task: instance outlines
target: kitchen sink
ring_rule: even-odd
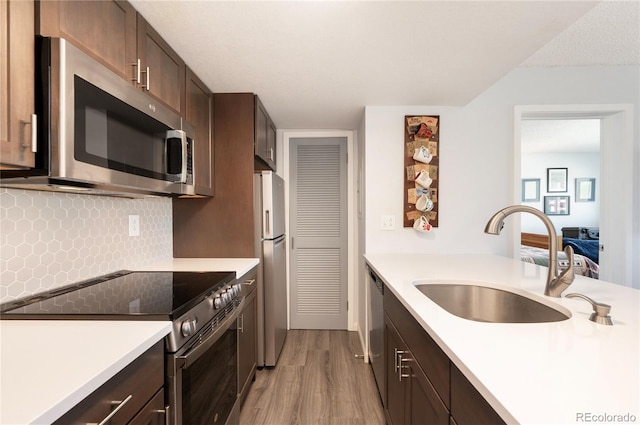
[[[426,296],[448,312],[459,317],[474,321],[496,323],[538,323],[562,321],[571,318],[571,313],[567,310],[563,312],[528,297],[504,290],[476,284],[462,284],[456,281],[448,283],[424,283],[430,281],[415,281],[415,286]]]

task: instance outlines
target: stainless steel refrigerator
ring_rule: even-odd
[[[284,180],[272,171],[263,171],[254,173],[254,227],[256,255],[260,258],[260,265],[258,269],[258,304],[257,308],[258,320],[258,366],[275,366],[283,346],[287,333],[287,310],[286,264],[285,204]]]

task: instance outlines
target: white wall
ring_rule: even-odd
[[[599,188],[600,176],[600,153],[523,153],[521,167],[522,178],[540,178],[540,201],[522,203],[544,211],[544,196],[570,196],[570,215],[549,216],[559,236],[563,227],[599,227],[600,192]],[[564,193],[547,193],[547,168],[567,168],[568,178],[568,191]],[[575,202],[575,178],[596,178],[595,202]],[[521,215],[521,231],[532,233],[546,233],[546,229],[541,220],[530,215]]]
[[[462,253],[483,251],[488,253],[498,249],[500,240],[484,235],[483,230],[492,210],[496,210],[507,201],[497,204],[493,193],[509,193],[510,182],[496,177],[510,166],[510,156],[493,143],[482,147],[479,134],[472,137],[465,135],[467,127],[483,128],[482,117],[465,114],[464,108],[446,107],[367,107],[365,112],[366,134],[366,252],[413,252],[434,253],[441,252]],[[439,227],[426,234],[416,232],[411,228],[403,228],[404,170],[404,115],[440,115],[439,218]],[[396,231],[379,230],[381,215],[395,215]],[[486,187],[486,183],[491,181],[494,187]]]
[[[640,66],[606,67],[519,68],[512,71],[464,107],[422,106],[370,106],[365,109],[366,165],[366,252],[481,253],[508,254],[514,235],[506,228],[501,236],[490,236],[482,233],[486,222],[495,211],[514,202],[513,189],[516,180],[513,170],[514,105],[574,104],[632,104],[634,108],[634,126],[633,185],[634,224],[633,229],[633,258],[640,258],[640,152],[639,146]],[[419,234],[410,228],[402,228],[403,184],[403,117],[410,114],[440,114],[440,157],[439,227],[428,234]],[[379,231],[380,214],[394,214],[399,225],[395,231]],[[640,287],[640,261],[633,265],[633,285]]]

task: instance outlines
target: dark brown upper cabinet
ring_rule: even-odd
[[[45,36],[65,38],[121,76],[180,114],[184,113],[184,97],[185,63],[133,7],[126,1],[115,0],[79,1],[57,0],[36,2],[36,16],[37,34]]]
[[[213,171],[214,157],[214,151],[212,143],[213,104],[212,95],[208,88],[197,76],[192,70],[186,67],[185,104],[185,117],[187,121],[195,127],[194,144],[194,163],[195,192],[197,195],[214,196],[214,175]]]
[[[264,109],[255,107],[262,104],[254,93],[213,93],[214,120],[213,125],[213,144],[215,148],[214,164],[215,186],[215,197],[208,199],[173,199],[173,254],[175,258],[190,257],[255,258],[254,203],[254,170],[259,169],[268,169],[267,164],[256,156],[256,122],[265,122],[259,118],[267,116]]]
[[[0,4],[0,59],[0,169],[16,169],[29,168],[35,166],[35,128],[36,122],[34,102],[34,2],[17,0],[7,1],[3,0]]]
[[[272,170],[276,171],[277,167],[276,160],[276,127],[258,96],[254,96],[255,108],[255,121],[254,126],[255,130],[254,147],[254,152],[256,159],[255,170]]]
[[[135,73],[134,65],[137,61],[137,12],[128,2],[112,0],[104,1],[47,1],[36,1],[36,17],[37,33],[44,36],[65,38],[99,61],[126,80],[132,80]]]
[[[184,99],[185,63],[151,26],[138,13],[137,26],[137,40],[136,79],[137,84],[148,93],[175,111],[184,116]],[[141,77],[138,81],[138,69]]]

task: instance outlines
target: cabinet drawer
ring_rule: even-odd
[[[384,309],[404,339],[411,352],[415,360],[426,374],[429,380],[447,408],[450,408],[450,402],[449,395],[450,391],[449,372],[449,359],[436,343],[413,317],[393,294],[389,289],[384,294]]]
[[[116,408],[120,405],[122,406],[109,423],[115,424],[128,423],[141,409],[164,385],[164,341],[161,340],[87,397],[58,420],[55,424],[76,424],[99,423],[103,420]]]
[[[165,409],[164,400],[164,391],[162,388],[142,409],[132,420],[128,425],[162,425],[166,423],[166,417],[167,413]]]
[[[505,423],[483,397],[459,370],[456,366],[451,364],[451,414],[457,425],[473,424],[474,425],[497,425]]]

